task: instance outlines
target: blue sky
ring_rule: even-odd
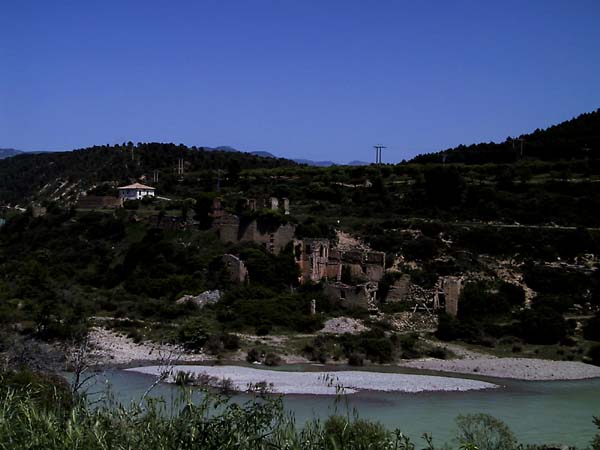
[[[0,9],[0,146],[29,150],[58,150],[129,141],[160,141],[205,146],[229,145],[247,151],[264,150],[283,156],[343,161],[373,159],[372,145],[382,143],[388,146],[383,161],[394,161],[464,143],[497,140],[547,126],[600,107],[600,2],[596,0],[562,1],[352,1],[305,0],[185,1],[32,1],[4,1]]]

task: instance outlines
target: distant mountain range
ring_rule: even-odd
[[[370,163],[362,161],[356,160],[351,161],[347,163],[337,163],[333,161],[328,160],[322,161],[316,161],[307,159],[297,158],[292,158],[291,160],[297,163],[311,166],[322,167],[328,167],[336,165],[356,166],[369,165]],[[269,152],[263,151],[249,152],[256,156],[271,158],[276,158],[278,157]]]
[[[289,158],[293,161],[299,164],[303,164],[311,166],[324,167],[328,167],[336,165],[359,166],[365,165],[369,165],[370,163],[362,161],[356,160],[343,164],[328,160],[322,161],[316,161],[307,159],[297,158]],[[252,151],[247,153],[260,157],[271,158],[278,158],[278,156],[266,151]],[[225,151],[241,151],[229,146],[221,146],[213,148],[204,148],[208,150]]]
[[[11,148],[0,148],[0,159],[1,159],[14,156],[18,154],[23,153],[22,151]]]

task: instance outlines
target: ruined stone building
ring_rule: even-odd
[[[408,300],[410,296],[411,290],[412,285],[410,275],[406,274],[402,274],[389,288],[386,298],[386,302],[400,302]]]
[[[379,282],[382,278],[385,272],[385,253],[382,252],[355,250],[342,252],[341,258],[342,266],[348,269],[352,278],[363,281]]]
[[[286,215],[290,215],[290,203],[288,198],[281,198],[281,203],[277,197],[269,197],[267,198],[250,198],[246,199],[246,206],[249,210],[254,211],[261,209],[269,209],[275,211],[279,211]]]
[[[301,282],[318,282],[322,280],[330,280],[339,281],[341,278],[341,273],[342,267],[341,263],[340,252],[331,248],[329,239],[304,239],[295,242],[294,250],[297,263],[300,269],[301,277]]]
[[[434,308],[439,309],[443,308],[448,315],[456,316],[458,311],[458,306],[460,294],[462,290],[463,284],[462,278],[453,276],[440,277],[436,287],[436,292],[434,296]]]
[[[377,309],[377,299],[378,283],[374,282],[369,282],[357,285],[350,285],[339,282],[325,284],[324,292],[330,298],[339,302],[342,307],[349,308],[362,308],[372,310]]]
[[[225,254],[222,258],[225,267],[229,274],[231,281],[238,283],[244,283],[249,282],[248,271],[243,261],[238,258],[237,256],[229,254]]]
[[[261,229],[260,225],[255,219],[248,223],[243,223],[237,215],[227,213],[224,208],[220,199],[216,198],[213,202],[213,207],[210,215],[213,219],[213,228],[218,234],[222,242],[228,243],[252,242],[264,245],[269,252],[277,254],[290,243],[294,240],[295,226],[292,224],[281,224],[275,228]],[[289,200],[283,197],[281,205],[278,198],[274,197],[260,199],[250,198],[245,200],[245,206],[248,210],[253,211],[260,209],[267,209],[279,211],[289,215]]]
[[[212,204],[212,210],[210,214],[210,216],[214,218],[221,217],[226,214],[225,210],[223,207],[222,202],[220,198],[214,198]]]
[[[293,241],[295,230],[294,224],[283,224],[272,230],[260,230],[257,221],[253,220],[244,227],[240,222],[239,217],[231,214],[224,214],[214,219],[213,224],[213,228],[218,234],[221,241],[225,243],[253,242],[264,245],[270,253],[277,254],[291,242]]]
[[[350,274],[351,278],[360,282],[379,282],[385,273],[385,252],[364,251],[359,249],[342,251],[332,246],[328,239],[320,238],[308,238],[295,241],[294,248],[296,261],[300,268],[301,276],[301,282],[318,282],[322,280],[335,281],[341,281],[343,269]]]
[[[370,309],[376,309],[378,284],[385,271],[385,254],[381,252],[366,251],[361,249],[355,249],[343,251],[333,247],[329,239],[308,238],[295,241],[294,248],[296,261],[300,269],[300,279],[301,283],[325,281],[325,294],[333,300],[338,301],[342,306],[350,308],[359,307]],[[344,270],[357,284],[346,284],[341,281]]]

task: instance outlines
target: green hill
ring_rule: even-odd
[[[462,145],[435,153],[420,155],[414,158],[411,162],[422,163],[438,163],[442,162],[451,163],[481,164],[490,163],[511,163],[523,158],[528,159],[537,159],[546,161],[580,159],[591,157],[597,159],[600,155],[600,109],[592,112],[582,114],[575,118],[547,128],[543,130],[537,129],[531,133],[514,138],[509,137],[501,143],[483,143],[468,145]]]
[[[171,186],[178,177],[176,171],[179,159],[183,158],[185,174],[221,171],[225,174],[246,169],[268,168],[294,166],[295,162],[280,158],[265,158],[241,152],[209,151],[199,148],[167,143],[139,143],[135,145],[131,142],[123,145],[107,146],[98,146],[66,152],[39,153],[35,154],[24,153],[11,158],[0,160],[0,202],[11,203],[25,202],[35,196],[42,197],[37,199],[65,199],[70,195],[62,189],[69,184],[72,192],[86,190],[99,182],[113,181],[117,184],[143,179],[151,180],[156,170],[159,180],[157,187],[164,193],[169,192]]]

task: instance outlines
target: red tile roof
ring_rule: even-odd
[[[136,182],[130,185],[118,187],[117,189],[144,189],[155,190],[155,188],[153,187],[147,186]]]

